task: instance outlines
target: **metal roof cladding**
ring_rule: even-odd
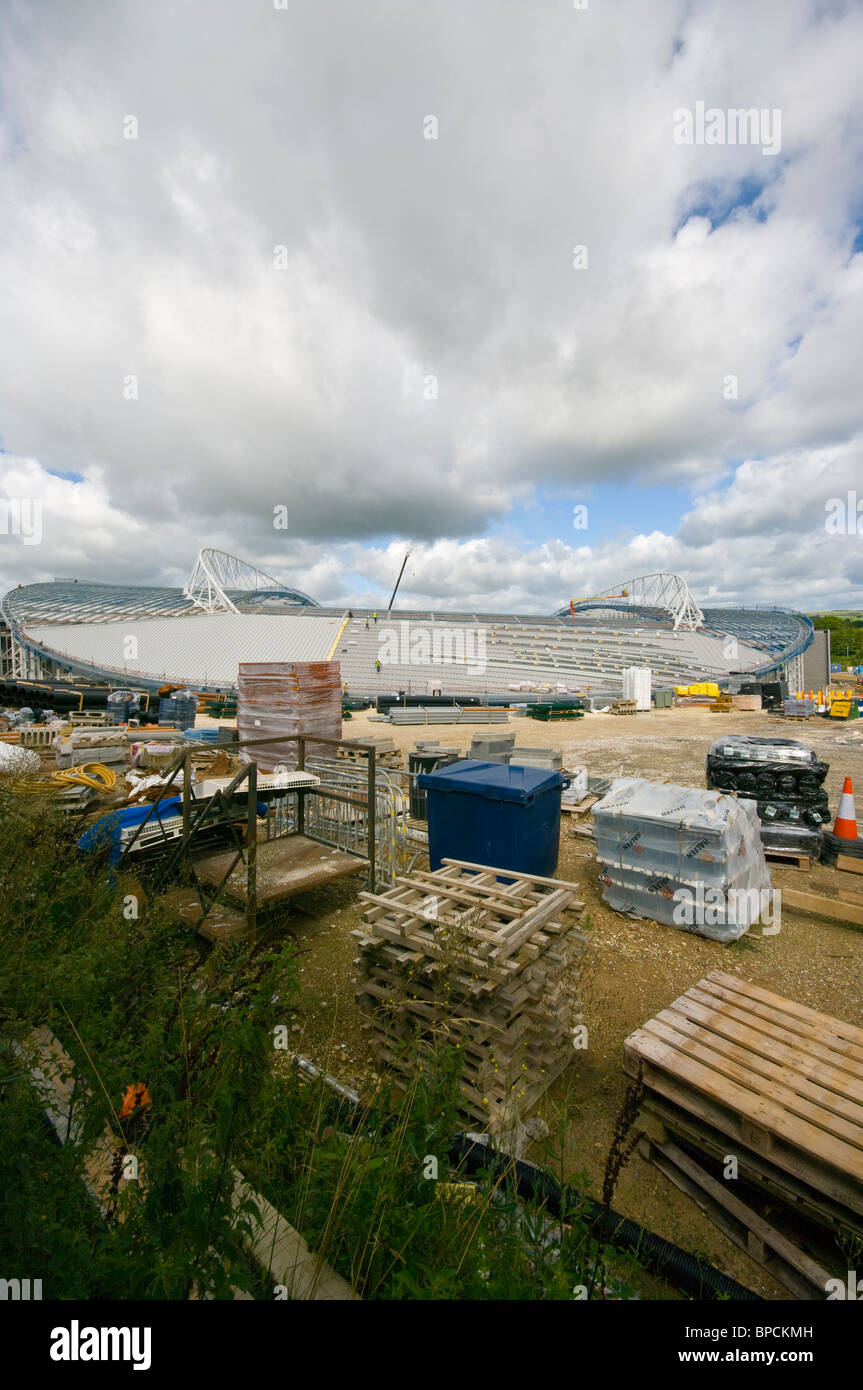
[[[326,661],[342,623],[334,616],[193,612],[183,617],[136,618],[122,623],[39,624],[30,626],[28,635],[49,650],[100,669],[122,673],[125,678],[162,676],[174,682],[236,684],[239,661]]]
[[[534,767],[493,762],[483,762],[466,759],[433,773],[421,774],[418,779],[419,786],[442,792],[456,792],[480,797],[484,799],[527,804],[537,795],[561,786],[563,780],[558,772]]]

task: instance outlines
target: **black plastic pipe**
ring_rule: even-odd
[[[738,1301],[762,1301],[760,1296],[717,1269],[707,1261],[688,1252],[569,1186],[562,1186],[549,1174],[535,1166],[501,1153],[461,1133],[452,1140],[448,1157],[454,1167],[464,1166],[470,1174],[486,1169],[497,1178],[510,1179],[518,1196],[542,1202],[561,1221],[577,1215],[586,1221],[591,1236],[635,1255],[643,1267],[699,1301],[722,1297]],[[320,1077],[334,1091],[332,1119],[350,1130],[373,1116],[374,1112],[354,1099],[355,1094],[299,1054],[293,1054],[293,1061],[310,1077]]]
[[[701,1300],[723,1297],[739,1301],[761,1301],[760,1296],[719,1271],[708,1262],[686,1251],[571,1187],[561,1187],[554,1178],[539,1168],[498,1153],[462,1134],[456,1137],[450,1150],[450,1159],[455,1164],[463,1164],[470,1173],[488,1169],[495,1177],[510,1178],[519,1196],[539,1200],[557,1217],[562,1220],[578,1215],[587,1222],[592,1237],[634,1254],[644,1268],[660,1276],[694,1298]]]

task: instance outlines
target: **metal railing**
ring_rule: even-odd
[[[159,806],[166,797],[177,792],[174,783],[182,770],[182,833],[167,861],[166,876],[188,855],[197,830],[220,823],[228,826],[235,845],[234,856],[208,903],[197,886],[203,914],[196,926],[200,928],[238,864],[245,856],[246,876],[246,923],[250,936],[255,936],[257,922],[258,764],[251,759],[226,785],[204,799],[195,797],[191,781],[191,759],[200,748],[184,747],[166,770],[167,781],[121,852],[119,863],[123,864],[154,814],[160,825]],[[318,746],[356,748],[366,759],[365,796],[345,794],[342,790],[320,786],[298,787],[291,794],[296,802],[289,830],[286,823],[284,835],[297,834],[318,840],[322,837],[307,830],[308,817],[307,798],[318,797],[353,808],[357,819],[364,822],[366,851],[363,855],[347,842],[333,845],[368,861],[368,890],[374,893],[378,879],[378,790],[375,747],[358,740],[336,740],[318,736],[282,734],[232,743],[231,750],[297,743],[297,771],[306,771],[306,745],[309,741]],[[246,836],[244,845],[236,829],[239,816],[229,803],[244,783],[246,787]],[[381,794],[386,796],[388,778],[381,784]],[[349,815],[344,816],[345,825],[352,823]],[[392,853],[385,858],[387,869]]]
[[[425,849],[427,838],[424,831],[410,824],[410,797],[407,789],[408,773],[393,774],[379,767],[376,776],[374,816],[370,818],[365,768],[334,759],[314,758],[306,760],[305,769],[320,778],[320,786],[310,790],[306,800],[305,835],[344,852],[375,860],[377,883],[390,886],[398,875],[405,872],[416,855]],[[275,839],[297,832],[298,798],[290,791],[272,800],[268,816],[267,839]],[[369,841],[373,824],[374,852],[371,856]]]

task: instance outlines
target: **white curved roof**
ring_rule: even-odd
[[[28,627],[28,636],[51,652],[92,666],[99,670],[116,672],[131,679],[135,676],[201,685],[236,685],[239,662],[326,661],[344,620],[342,616],[200,612],[181,617],[150,617],[111,623],[35,624]]]

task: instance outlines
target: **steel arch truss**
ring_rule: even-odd
[[[583,599],[573,599],[569,609],[561,610],[561,615],[579,610],[607,608],[619,611],[646,609],[663,610],[672,621],[675,630],[682,628],[693,630],[702,626],[704,622],[703,614],[682,577],[674,573],[657,572],[626,581],[600,594]]]
[[[231,554],[217,549],[203,548],[199,552],[190,577],[183,591],[184,595],[197,606],[209,612],[221,611],[240,612],[230,594],[254,594],[281,595],[297,603],[315,607],[319,606],[315,600],[301,591],[291,588]]]

